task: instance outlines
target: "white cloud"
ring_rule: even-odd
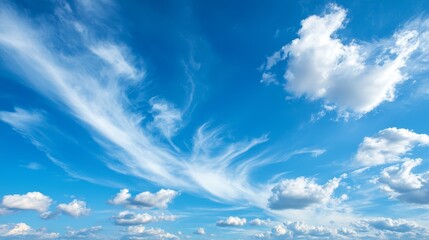
[[[129,226],[127,230],[129,235],[130,234],[133,235],[140,234],[144,233],[145,229],[145,226],[143,225],[138,225],[136,226]]]
[[[319,237],[334,238],[337,233],[335,229],[327,228],[329,227],[319,226],[313,226],[302,223],[304,222],[294,221],[296,222],[291,222],[285,223],[286,229],[292,233],[292,239],[300,236],[309,237]]]
[[[355,228],[359,231],[366,231],[370,228],[383,231],[404,232],[418,232],[425,231],[425,228],[422,227],[413,222],[408,221],[403,219],[379,218],[373,218],[375,219],[362,220],[354,224]]]
[[[216,222],[216,225],[221,227],[236,226],[243,226],[247,222],[246,218],[242,218],[230,216],[225,220],[220,220]]]
[[[10,125],[19,131],[24,131],[29,129],[35,126],[37,126],[44,122],[44,116],[40,112],[34,111],[25,110],[20,108],[15,108],[15,111],[10,112],[6,111],[0,111],[0,120]]]
[[[205,229],[200,227],[200,228],[197,229],[194,233],[194,234],[201,235],[205,235],[206,234]]]
[[[162,189],[155,193],[152,193],[147,191],[137,194],[133,201],[134,204],[139,205],[146,207],[152,208],[153,207],[164,209],[168,207],[168,205],[179,193],[173,190],[167,189]]]
[[[5,234],[3,235],[6,236],[25,235],[29,233],[31,229],[31,227],[24,223],[18,223],[10,230]]]
[[[33,210],[37,211],[41,213],[47,211],[50,206],[52,202],[51,198],[39,192],[28,192],[28,193],[21,195],[17,194],[11,195],[7,195],[3,196],[1,205],[9,209],[26,210]]]
[[[419,204],[429,204],[429,172],[419,174],[415,174],[411,172],[413,168],[420,165],[423,161],[420,159],[409,159],[404,162],[400,165],[396,165],[385,168],[382,171],[380,177],[378,177],[376,181],[381,185],[381,189],[387,192],[391,197],[396,198],[402,201]]]
[[[256,218],[252,220],[249,223],[250,225],[255,226],[268,226],[272,223],[270,219],[263,220],[258,218]]]
[[[293,209],[301,209],[305,208],[314,204],[320,204],[328,202],[331,198],[334,191],[339,185],[340,181],[346,176],[344,175],[339,178],[334,178],[323,185],[317,184],[314,179],[309,178],[301,177],[294,179],[288,179],[280,181],[277,185],[272,188],[272,194],[268,201],[268,207],[274,210]]]
[[[100,34],[93,34],[95,27],[90,20],[83,31],[82,25],[76,29],[76,15],[80,16],[79,7],[62,15],[62,20],[58,22],[55,15],[40,15],[41,21],[36,21],[5,3],[1,3],[0,14],[0,39],[1,55],[7,63],[17,63],[9,65],[11,70],[20,76],[17,80],[52,101],[62,111],[71,116],[88,131],[95,141],[105,149],[104,159],[107,167],[122,174],[142,179],[164,187],[179,189],[206,197],[210,199],[227,203],[247,203],[253,206],[265,208],[270,192],[264,184],[254,184],[249,174],[257,168],[280,161],[264,152],[250,152],[255,147],[269,140],[266,135],[256,138],[251,138],[239,141],[225,135],[222,127],[209,128],[207,123],[198,128],[191,142],[181,149],[165,142],[143,126],[142,121],[150,112],[137,112],[132,98],[128,98],[132,85],[129,81],[124,81],[124,76],[132,78],[135,68],[138,74],[145,71],[139,68],[138,58],[131,53],[131,49],[119,41],[99,39]],[[72,170],[73,160],[68,165],[64,159],[59,160],[54,157],[56,149],[43,148],[53,153],[47,157],[72,176],[100,184],[100,179],[85,177]],[[65,47],[63,39],[73,39],[74,47]],[[172,125],[167,124],[164,133],[173,134]],[[143,199],[143,204],[156,206],[160,204]],[[105,66],[119,60],[118,68]],[[137,100],[149,101],[151,96],[143,96]],[[168,119],[174,122],[178,119],[169,115]],[[111,59],[116,53],[119,59]],[[114,181],[103,181],[114,185]]]
[[[355,158],[358,163],[364,166],[372,166],[395,162],[404,161],[403,156],[409,153],[416,146],[429,146],[429,135],[423,134],[418,134],[410,130],[399,128],[388,128],[378,132],[375,136],[369,137],[365,137],[363,141],[359,146],[359,148]]]
[[[299,37],[268,58],[264,66],[263,80],[273,75],[272,68],[280,62],[287,59],[287,70],[284,75],[286,81],[285,86],[286,91],[297,97],[305,97],[311,100],[321,99],[326,104],[335,105],[340,116],[347,117],[353,115],[358,117],[371,111],[385,101],[394,101],[396,94],[396,87],[407,79],[407,74],[405,69],[412,54],[423,50],[422,46],[428,42],[426,38],[428,26],[420,24],[420,28],[407,26],[397,31],[391,38],[373,42],[361,42],[354,40],[346,43],[336,35],[337,30],[344,28],[346,18],[346,10],[336,5],[330,4],[325,15],[319,16],[313,15],[301,21],[301,28],[298,32]]]
[[[138,236],[143,238],[137,238],[138,239],[163,239],[161,240],[168,239],[179,239],[178,237],[173,234],[167,232],[162,229],[158,228],[146,228],[143,226],[132,226],[128,227],[128,234],[132,236]],[[137,239],[133,237],[132,237],[129,237],[129,239]]]
[[[272,228],[271,232],[261,233],[254,235],[255,238],[262,239],[312,239],[359,239],[357,232],[353,229],[343,227],[338,229],[324,226],[316,226],[308,225],[300,221],[290,221],[283,224],[277,224]]]
[[[73,217],[79,217],[84,215],[88,215],[90,211],[90,209],[86,207],[86,202],[80,200],[74,199],[73,201],[67,204],[59,204],[57,207],[57,208],[60,212],[64,213]]]
[[[180,128],[182,123],[182,112],[174,107],[172,104],[158,98],[152,98],[149,102],[151,106],[151,111],[153,118],[153,122],[151,122],[151,126],[152,126],[159,130],[162,134],[164,136],[169,140],[173,137]]]
[[[131,198],[131,194],[130,194],[128,189],[121,189],[119,193],[116,194],[114,198],[108,201],[110,203],[114,205],[124,205],[129,204],[129,199]]]
[[[283,226],[279,224],[275,226],[272,229],[272,230],[271,234],[276,237],[282,236],[283,237],[288,234],[290,234],[287,229]]]
[[[131,57],[126,53],[127,51],[123,46],[121,47],[117,45],[110,43],[99,43],[91,47],[90,46],[90,50],[104,61],[110,65],[109,67],[113,68],[115,70],[116,74],[121,75],[134,80],[143,78],[145,73],[135,68],[133,64],[129,62]]]
[[[25,223],[18,223],[14,225],[8,224],[10,225],[3,225],[0,229],[0,237],[5,237],[5,239],[20,239],[24,238],[29,239],[55,239],[59,237],[59,233],[52,232],[48,232],[47,233],[45,229],[34,229]]]
[[[101,231],[104,228],[101,226],[92,226],[94,227],[84,228],[76,230],[69,228],[68,229],[66,234],[66,238],[73,239],[99,239],[101,238],[97,233]]]
[[[119,193],[112,199],[107,202],[116,205],[124,205],[130,207],[154,208],[166,209],[168,206],[179,193],[173,190],[169,189],[160,189],[157,193],[152,193],[147,191],[139,193],[133,199],[128,189],[121,189]]]
[[[116,226],[117,225],[125,225],[123,226],[139,225],[160,221],[175,221],[177,217],[174,215],[164,215],[154,216],[147,213],[135,213],[131,211],[123,211],[118,214],[118,215],[114,217]]]

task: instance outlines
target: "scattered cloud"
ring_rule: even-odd
[[[109,203],[116,205],[123,205],[129,207],[155,208],[164,209],[168,208],[168,204],[172,202],[175,197],[180,193],[170,189],[162,189],[155,193],[147,192],[149,191],[142,192],[138,194],[133,198],[131,196],[128,189],[122,189],[116,195],[113,199],[109,200]]]
[[[46,212],[50,206],[52,202],[51,198],[39,192],[30,192],[21,195],[19,194],[7,195],[3,196],[1,204],[5,208],[13,210],[33,210],[37,211],[41,213]]]
[[[109,65],[109,67],[114,69],[114,72],[119,75],[133,80],[142,79],[145,73],[141,70],[136,68],[133,63],[131,63],[133,57],[126,53],[130,50],[128,50],[123,46],[119,46],[115,44],[109,43],[98,43],[90,47],[91,51]]]
[[[114,221],[116,225],[125,225],[123,226],[140,225],[145,224],[153,222],[164,221],[175,221],[177,217],[178,216],[172,215],[164,215],[154,216],[147,213],[135,213],[131,211],[123,211],[113,218],[116,220]]]
[[[130,234],[133,235],[140,234],[144,233],[145,229],[145,226],[143,225],[138,225],[136,226],[129,226],[127,230],[129,235]]]
[[[370,112],[384,102],[390,102],[395,100],[398,85],[408,79],[408,70],[412,55],[417,53],[426,52],[428,25],[421,22],[409,24],[395,32],[391,38],[368,42],[354,40],[346,42],[338,36],[337,31],[345,27],[347,11],[334,4],[330,4],[322,16],[313,15],[301,21],[301,29],[298,32],[298,37],[268,58],[263,67],[263,74],[261,82],[273,81],[273,67],[280,62],[287,60],[287,69],[284,74],[285,82],[285,90],[296,97],[305,97],[312,101],[321,99],[325,104],[334,105],[340,117],[348,118],[352,115],[358,117]]]
[[[98,233],[104,228],[101,226],[94,226],[92,227],[79,229],[77,230],[71,229],[73,228],[68,228],[65,238],[72,239],[101,239],[101,235],[100,237],[97,233]]]
[[[334,178],[323,185],[317,184],[314,179],[304,177],[300,177],[295,179],[288,179],[280,181],[277,185],[272,188],[272,194],[268,201],[268,207],[274,210],[293,209],[301,209],[305,208],[314,204],[320,204],[328,202],[332,197],[332,195],[336,188],[338,187],[341,180],[347,176],[343,175],[339,178]]]
[[[411,130],[400,128],[388,128],[378,132],[375,136],[369,137],[365,137],[363,141],[359,146],[355,159],[360,165],[367,166],[373,166],[396,162],[400,161],[404,161],[404,155],[410,153],[413,148],[419,146],[429,146],[429,135],[416,133]]]
[[[255,226],[268,226],[272,224],[272,221],[269,219],[264,220],[257,218],[254,219],[249,222],[250,225]]]
[[[247,222],[246,218],[242,218],[230,216],[225,220],[220,220],[216,222],[216,225],[221,227],[238,226],[243,226]]]
[[[153,121],[151,122],[151,126],[157,129],[166,139],[171,140],[171,139],[181,127],[182,121],[182,112],[174,107],[172,104],[164,100],[157,98],[151,98],[149,102],[151,106],[151,112],[153,117]]]
[[[44,229],[34,229],[25,223],[19,223],[15,224],[0,225],[0,237],[4,237],[6,239],[55,239],[59,237],[59,233],[53,232],[48,232]]]
[[[128,235],[132,235],[125,239],[136,239],[135,236],[136,236],[140,237],[137,239],[158,239],[162,240],[167,239],[180,239],[175,235],[167,232],[162,229],[158,228],[146,228],[143,226],[132,226],[128,227]]]
[[[388,230],[386,231],[401,232],[415,232],[424,230],[424,228],[420,226],[415,223],[402,219],[380,218],[373,218],[375,219],[362,220],[356,223],[355,224],[356,229],[363,232],[368,231],[368,228],[371,228],[383,231]]]
[[[23,131],[27,131],[35,126],[37,126],[44,122],[44,118],[43,114],[37,111],[33,111],[25,110],[21,108],[15,108],[15,111],[7,112],[9,111],[0,111],[0,120],[10,125],[15,129],[20,132]]]
[[[422,163],[422,159],[408,159],[400,165],[399,164],[387,167],[383,169],[380,176],[375,180],[380,184],[380,188],[386,192],[392,197],[400,200],[406,202],[418,204],[429,204],[429,172],[419,174],[415,174],[411,172],[414,168],[418,166]]]
[[[73,201],[67,204],[59,204],[57,207],[58,211],[62,213],[66,214],[73,217],[79,217],[84,215],[88,215],[90,211],[90,209],[86,207],[86,202],[79,200],[74,199]]]
[[[129,204],[129,199],[131,198],[131,194],[130,194],[128,189],[121,189],[115,196],[114,198],[108,201],[110,204],[117,205],[125,205]]]
[[[201,228],[199,228],[194,232],[192,233],[199,235],[205,235],[206,234],[205,229],[200,227]]]

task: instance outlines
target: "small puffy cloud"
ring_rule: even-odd
[[[319,226],[313,226],[302,223],[304,222],[297,221],[293,221],[295,222],[289,222],[284,224],[289,232],[291,232],[291,234],[293,238],[304,237],[313,237],[324,238],[322,237],[328,238],[332,238],[336,236],[337,232],[335,229],[327,228],[329,227]]]
[[[158,228],[144,228],[146,227],[139,225],[141,226],[132,226],[128,227],[128,234],[129,234],[128,238],[124,238],[127,239],[163,239],[161,240],[168,239],[180,239],[175,235],[167,232],[162,229]]]
[[[423,134],[418,134],[408,129],[396,128],[388,128],[378,132],[375,136],[369,137],[365,137],[363,141],[359,146],[359,148],[355,158],[358,163],[364,166],[373,166],[395,162],[402,161],[404,156],[417,146],[429,146],[429,135]]]
[[[100,237],[97,233],[101,231],[104,228],[101,226],[92,226],[94,227],[84,228],[76,230],[69,228],[65,236],[66,238],[71,239],[100,239]]]
[[[200,227],[200,228],[197,229],[194,233],[194,234],[201,235],[205,235],[206,234],[205,229]]]
[[[0,237],[4,237],[6,239],[55,239],[59,237],[59,233],[52,232],[48,232],[47,233],[45,229],[34,229],[25,223],[18,223],[14,225],[6,224],[8,225],[1,225],[0,228]]]
[[[246,218],[242,218],[230,216],[225,220],[220,220],[216,222],[216,225],[221,227],[236,226],[243,226],[247,222]]]
[[[50,206],[52,202],[51,198],[39,192],[29,192],[22,195],[16,194],[3,196],[1,204],[4,207],[8,209],[27,210],[33,210],[37,211],[41,213],[47,211]]]
[[[271,224],[272,223],[270,219],[264,220],[257,218],[254,219],[249,222],[250,225],[255,226],[267,226]]]
[[[167,208],[169,203],[178,195],[178,192],[168,189],[161,189],[156,193],[152,193],[147,191],[140,193],[134,198],[133,203],[144,207],[152,208],[154,207],[158,208],[163,209]]]
[[[73,217],[79,217],[83,215],[88,215],[90,211],[90,209],[86,207],[86,202],[79,200],[74,199],[73,201],[67,204],[59,204],[57,207],[58,211],[59,211],[65,214],[69,215]]]
[[[292,222],[288,222],[283,224],[277,224],[272,228],[271,232],[261,233],[254,235],[254,238],[261,239],[309,239],[342,239],[341,235],[342,236],[352,236],[356,235],[353,230],[344,228],[341,230],[334,229],[323,226],[311,226],[299,221]]]
[[[118,214],[118,215],[114,217],[116,226],[117,225],[125,225],[123,226],[139,225],[160,221],[175,221],[177,217],[173,215],[164,215],[154,216],[147,213],[141,213],[143,214],[136,213],[129,211],[123,211]]]
[[[154,208],[167,209],[168,205],[175,197],[179,195],[179,193],[173,190],[167,189],[162,189],[155,193],[147,192],[149,191],[142,192],[137,194],[133,199],[128,189],[123,189],[112,199],[108,202],[115,205],[123,205],[129,207],[136,208],[140,207],[147,208]]]
[[[136,226],[129,226],[127,230],[128,232],[128,234],[133,235],[140,234],[144,233],[145,229],[145,226],[143,225],[138,225]]]
[[[323,185],[317,184],[314,179],[304,177],[300,177],[295,179],[288,179],[280,181],[277,185],[272,188],[272,194],[268,201],[268,206],[272,209],[276,210],[291,209],[301,209],[305,208],[314,204],[318,204],[325,203],[329,201],[335,189],[338,187],[341,180],[344,176],[338,178],[334,178]]]
[[[381,185],[381,189],[387,192],[391,197],[396,198],[402,201],[418,204],[429,204],[429,172],[419,174],[415,174],[410,171],[414,168],[422,163],[422,159],[409,159],[404,162],[400,165],[394,165],[383,169],[380,176],[375,180]]]
[[[282,236],[286,236],[284,235],[288,234],[288,230],[283,226],[279,224],[277,225],[272,228],[271,235],[276,236],[274,237]]]
[[[128,189],[121,189],[119,193],[117,193],[115,197],[107,202],[111,203],[109,204],[118,205],[125,205],[129,203],[129,199],[131,198],[131,194],[130,194]]]
[[[378,41],[360,43],[354,40],[345,43],[335,32],[345,27],[347,11],[334,4],[330,4],[325,14],[319,16],[313,15],[301,21],[301,28],[298,32],[298,37],[268,58],[263,67],[263,74],[261,82],[273,82],[273,67],[282,61],[287,60],[287,69],[284,74],[285,82],[285,90],[296,97],[305,97],[310,100],[321,100],[326,104],[334,105],[340,116],[347,117],[352,114],[358,117],[371,111],[384,102],[394,101],[396,94],[397,86],[407,79],[407,74],[404,69],[408,67],[408,61],[413,53],[417,52],[422,42],[427,42],[427,29],[419,29],[411,26],[407,26],[397,31],[391,38]]]
[[[11,229],[6,233],[5,232],[4,236],[9,236],[24,235],[28,234],[32,229],[31,227],[24,223],[18,223]]]

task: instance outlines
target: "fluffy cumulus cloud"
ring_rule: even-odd
[[[147,213],[136,213],[129,211],[123,211],[119,213],[118,214],[118,215],[114,217],[116,226],[117,225],[125,225],[123,226],[139,225],[160,221],[175,221],[177,217],[174,215],[164,215],[154,216]]]
[[[194,234],[201,235],[205,235],[206,234],[205,229],[200,227],[200,228],[197,229],[194,233]]]
[[[429,146],[429,135],[416,133],[411,130],[400,128],[388,128],[378,132],[375,136],[369,137],[365,137],[363,141],[359,146],[355,159],[360,165],[367,166],[372,166],[395,162],[402,161],[405,155],[409,153],[416,146]]]
[[[420,29],[424,25],[420,24],[420,28],[409,25],[397,31],[391,38],[373,42],[361,42],[354,40],[346,43],[337,35],[337,31],[345,27],[346,17],[346,10],[336,5],[331,4],[324,15],[319,16],[313,15],[303,20],[297,38],[267,59],[263,67],[264,71],[261,81],[270,83],[275,82],[274,78],[273,67],[283,60],[287,60],[287,69],[284,75],[285,81],[285,88],[288,92],[297,97],[305,97],[311,100],[321,99],[325,104],[334,105],[340,115],[345,117],[351,115],[360,116],[371,111],[385,101],[394,101],[398,85],[407,80],[407,74],[405,70],[413,53],[420,52],[424,50],[421,46],[427,43],[427,27]]]
[[[90,209],[86,207],[86,202],[79,200],[74,199],[73,201],[67,204],[59,204],[57,207],[58,211],[65,214],[69,215],[73,217],[79,217],[83,215],[88,215],[90,211]]]
[[[422,159],[410,159],[400,164],[394,165],[383,169],[380,176],[376,180],[380,185],[382,190],[386,191],[391,197],[396,198],[402,201],[418,204],[429,204],[429,172],[418,174],[412,173],[411,170],[422,163]]]
[[[59,237],[59,233],[52,232],[48,232],[44,229],[34,229],[25,223],[19,223],[15,224],[10,224],[0,225],[0,237],[2,237],[5,239],[55,239]]]
[[[169,203],[178,195],[178,192],[168,189],[162,189],[155,193],[152,193],[147,191],[140,193],[134,198],[134,204],[139,205],[145,207],[153,208],[154,207],[163,209],[167,208]]]
[[[4,207],[8,209],[25,210],[33,210],[37,211],[41,213],[46,212],[50,206],[52,202],[51,198],[39,192],[30,192],[21,195],[19,194],[7,195],[3,196],[1,204]]]
[[[316,226],[308,225],[302,222],[298,221],[293,221],[275,225],[271,230],[271,232],[257,233],[253,238],[262,239],[351,239],[349,238],[356,239],[358,233],[354,230],[349,228],[343,228],[337,229],[324,226]]]
[[[269,219],[264,220],[257,218],[254,219],[249,222],[250,225],[255,226],[268,226],[273,222]]]
[[[128,189],[121,189],[115,196],[114,198],[108,201],[110,204],[117,205],[124,205],[129,204],[129,199],[131,198],[131,194],[130,194]]]
[[[166,209],[169,203],[171,203],[174,198],[180,194],[174,190],[168,189],[162,189],[155,193],[147,192],[149,191],[142,192],[138,194],[133,198],[130,193],[128,189],[121,189],[119,193],[112,199],[107,202],[116,205],[123,205],[128,207],[137,208],[141,207],[144,208],[153,208]]]
[[[231,216],[224,220],[220,220],[216,222],[216,225],[221,227],[238,226],[243,226],[247,222],[246,218],[243,218]]]
[[[429,233],[428,229],[413,222],[402,219],[380,218],[376,218],[372,219],[368,219],[359,221],[353,224],[355,230],[363,236],[370,236],[371,234],[379,239],[426,239],[429,237]]]
[[[276,210],[291,209],[301,209],[305,208],[314,204],[320,204],[328,202],[331,198],[335,189],[338,187],[340,182],[345,175],[343,175],[339,178],[334,178],[328,181],[326,184],[322,185],[317,184],[314,179],[303,177],[299,177],[295,179],[287,179],[280,181],[277,185],[272,188],[272,195],[268,200],[268,204],[269,208]]]
[[[423,230],[424,228],[419,226],[415,223],[402,219],[380,218],[376,218],[374,219],[362,220],[354,224],[358,230],[362,231],[366,231],[369,228],[373,228],[379,230],[384,230],[398,232],[407,232]]]

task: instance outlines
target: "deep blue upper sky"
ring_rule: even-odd
[[[428,123],[429,2],[425,1],[211,1],[115,1],[108,0],[31,1],[0,2],[0,160],[0,238],[9,239],[387,239],[427,239],[429,235],[428,215],[429,193],[429,128]]]

